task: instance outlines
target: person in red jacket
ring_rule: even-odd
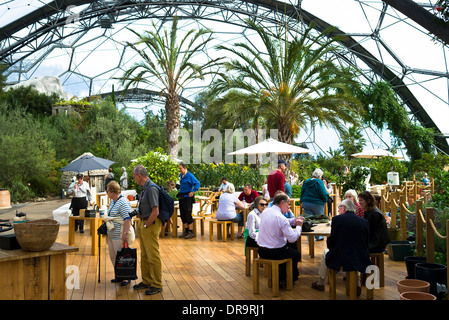
[[[252,188],[251,184],[246,184],[244,187],[243,192],[239,195],[238,199],[243,202],[244,201],[249,204],[251,204],[259,195],[257,191],[252,189]]]
[[[277,170],[274,170],[270,172],[267,178],[267,186],[270,197],[270,200],[273,200],[276,191],[280,190],[284,192],[285,192],[284,186],[285,182],[285,177],[283,172],[284,172],[287,166],[288,165],[286,161],[282,159],[278,160],[278,166]]]

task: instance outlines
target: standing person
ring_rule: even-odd
[[[265,210],[261,216],[261,218],[257,240],[259,246],[258,253],[261,258],[272,259],[281,259],[292,258],[293,278],[293,282],[298,279],[299,273],[297,265],[301,257],[295,246],[289,245],[289,243],[296,243],[301,234],[304,218],[300,216],[296,218],[288,219],[283,216],[289,209],[290,203],[289,197],[285,193],[275,196],[272,207]],[[286,280],[286,274],[285,263],[279,268],[279,276],[280,284],[283,285]],[[295,230],[291,226],[296,226]]]
[[[312,174],[312,177],[306,180],[303,185],[301,189],[300,201],[305,214],[317,217],[324,215],[325,203],[326,205],[329,195],[323,182],[321,179],[323,175],[323,171],[317,167]],[[322,236],[315,236],[315,239],[319,241],[325,238]]]
[[[91,204],[92,198],[88,182],[83,181],[83,174],[79,173],[76,176],[76,181],[72,182],[68,189],[69,194],[73,192],[73,196],[71,202],[71,207],[73,216],[79,216],[80,209],[86,209]],[[80,230],[80,233],[84,233],[84,220],[75,220],[75,231]]]
[[[244,201],[249,204],[253,203],[253,202],[259,195],[257,191],[252,189],[252,188],[251,184],[245,184],[243,191],[239,196],[238,199],[243,202]]]
[[[352,200],[345,199],[338,206],[339,215],[332,218],[331,233],[327,240],[328,249],[324,250],[319,270],[319,280],[312,283],[312,288],[319,291],[324,291],[324,285],[328,272],[328,268],[338,271],[342,268],[344,272],[349,271],[357,271],[365,273],[366,267],[371,264],[368,250],[369,234],[369,225],[366,220],[355,215],[355,206]]]
[[[315,169],[313,173],[311,178],[307,179],[304,183],[301,189],[300,201],[301,201],[304,212],[306,214],[314,216],[319,216],[324,215],[324,209],[329,195],[322,180],[321,179],[324,172],[320,169]]]
[[[128,187],[128,177],[125,166],[121,168],[122,174],[122,176],[120,178],[120,184],[121,190],[126,190]]]
[[[285,181],[285,176],[283,172],[284,172],[287,166],[288,165],[286,161],[282,159],[281,158],[278,162],[278,166],[277,170],[274,170],[270,172],[267,178],[267,185],[270,198],[272,201],[276,192],[276,191],[280,190],[284,192],[285,192],[285,187],[284,189]]]
[[[369,253],[379,253],[384,252],[386,246],[390,241],[390,237],[387,226],[385,218],[381,211],[377,208],[375,198],[369,191],[365,191],[359,194],[358,199],[362,209],[364,210],[364,217],[369,223]]]
[[[108,185],[107,190],[107,194],[111,201],[109,205],[107,218],[106,216],[104,221],[110,221],[112,225],[108,229],[107,237],[108,241],[109,253],[112,264],[114,265],[116,260],[117,251],[123,247],[123,242],[127,242],[131,245],[132,238],[128,241],[128,237],[131,227],[132,218],[129,214],[131,211],[131,205],[128,199],[122,195],[120,185],[115,181],[111,181]],[[124,286],[129,284],[129,280],[121,281],[121,285]],[[111,282],[117,282],[120,280],[112,279]]]
[[[193,232],[193,221],[192,212],[193,204],[195,201],[194,194],[200,187],[200,182],[196,179],[194,175],[187,170],[186,164],[182,163],[179,165],[180,177],[180,190],[177,196],[179,202],[179,206],[180,214],[184,229],[184,233],[180,237],[185,239],[189,239],[194,237]]]
[[[159,235],[162,223],[158,218],[159,212],[159,188],[148,186],[153,183],[149,178],[147,170],[143,165],[137,165],[133,170],[133,178],[142,188],[139,198],[138,213],[139,221],[137,227],[140,239],[141,253],[141,268],[142,282],[133,286],[134,289],[146,289],[145,294],[152,295],[162,291],[162,264],[159,249]]]
[[[112,168],[109,168],[108,170],[108,174],[106,174],[104,180],[105,178],[105,188],[107,191],[107,187],[108,183],[114,180],[114,173],[112,172]]]

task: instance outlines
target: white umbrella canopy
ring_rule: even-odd
[[[280,154],[298,154],[309,153],[310,150],[292,145],[275,140],[275,139],[270,138],[261,142],[239,150],[229,153],[229,155],[256,154],[275,153]]]
[[[375,149],[373,150],[367,150],[359,153],[353,154],[350,156],[357,158],[371,158],[371,159],[383,157],[388,156],[392,157],[396,159],[403,159],[403,157],[399,155],[395,155],[390,152],[386,150],[380,149]]]

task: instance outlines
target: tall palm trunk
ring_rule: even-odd
[[[171,91],[167,94],[166,99],[165,105],[166,113],[166,131],[168,139],[169,154],[172,159],[177,158],[178,154],[178,145],[180,122],[180,113],[179,98],[176,92]]]

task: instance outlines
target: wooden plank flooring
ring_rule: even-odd
[[[280,296],[275,298],[271,296],[271,289],[267,287],[266,280],[262,275],[260,279],[260,293],[256,296],[252,291],[252,276],[246,277],[245,272],[244,242],[241,238],[224,242],[218,240],[210,241],[209,236],[208,224],[206,223],[204,236],[198,234],[196,238],[186,240],[168,236],[160,239],[160,248],[162,259],[163,283],[163,292],[152,296],[146,296],[142,290],[133,290],[132,286],[140,281],[140,271],[138,267],[139,280],[131,281],[131,285],[124,287],[110,281],[114,276],[113,266],[109,258],[107,243],[103,237],[100,260],[100,281],[98,281],[98,256],[91,256],[91,241],[88,223],[84,234],[76,233],[75,244],[80,251],[68,254],[67,266],[73,265],[79,267],[79,289],[74,288],[67,291],[67,300],[244,300],[328,300],[329,294],[328,285],[325,292],[319,292],[311,289],[311,283],[318,279],[318,270],[322,252],[326,245],[325,241],[316,242],[315,258],[310,258],[308,252],[307,237],[303,237],[303,260],[299,265],[300,277],[292,291],[280,290]],[[396,282],[406,276],[405,263],[391,260],[385,255],[385,288],[375,289],[374,300],[399,300],[399,294],[396,287]],[[342,278],[337,276],[337,300],[347,300],[345,293],[345,284]],[[68,244],[68,226],[61,226],[57,242]],[[138,257],[140,262],[139,240],[138,236],[133,246],[138,249]],[[358,300],[366,300],[366,292],[364,288]]]

